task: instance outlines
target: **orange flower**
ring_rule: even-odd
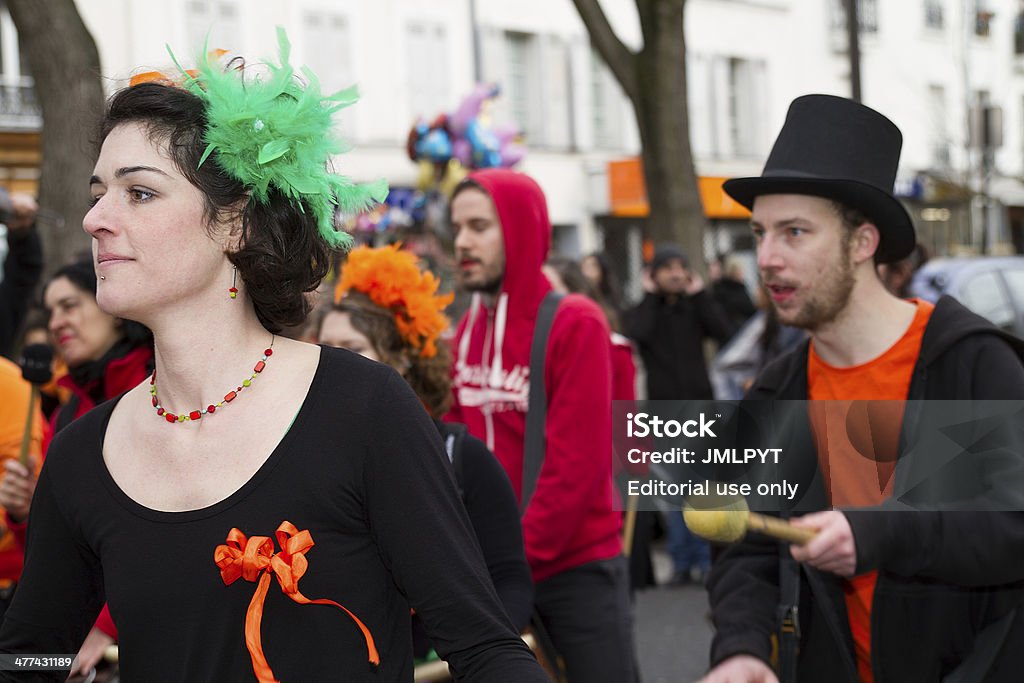
[[[375,303],[393,313],[399,333],[405,341],[425,358],[436,356],[436,339],[447,329],[449,322],[443,311],[453,301],[454,293],[439,295],[437,291],[440,283],[433,273],[419,269],[415,255],[402,249],[399,243],[379,248],[359,247],[350,253],[335,291],[335,303],[339,302],[351,289],[363,293]]]

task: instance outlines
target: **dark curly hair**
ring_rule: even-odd
[[[392,312],[378,305],[362,292],[350,290],[340,302],[324,306],[315,319],[315,337],[319,339],[324,318],[331,312],[343,312],[348,314],[352,326],[366,338],[382,361],[401,371],[432,417],[438,419],[449,410],[451,403],[451,357],[448,344],[439,338],[436,343],[437,353],[431,358],[423,358],[416,348],[409,345],[400,335]]]
[[[238,250],[227,254],[245,285],[260,322],[271,332],[302,324],[312,308],[306,293],[313,291],[328,272],[335,251],[320,237],[314,213],[304,201],[300,206],[272,188],[268,204],[249,200],[247,188],[222,170],[216,162],[216,151],[203,165],[199,163],[206,148],[204,137],[208,125],[203,101],[183,89],[157,83],[144,83],[117,91],[109,100],[97,135],[97,152],[107,137],[117,126],[132,123],[143,124],[153,144],[165,145],[178,171],[204,195],[208,231],[221,221],[240,220],[241,232]]]

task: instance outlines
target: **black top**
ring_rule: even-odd
[[[502,604],[515,629],[521,632],[529,622],[533,607],[534,587],[525,551],[517,501],[510,481],[502,465],[482,441],[466,432],[464,425],[434,421],[444,440],[447,453],[454,466],[456,481],[489,574]],[[414,618],[414,655],[425,658],[432,646],[420,620]]]
[[[106,598],[120,633],[120,669],[126,681],[235,681],[256,680],[245,640],[246,612],[258,585],[245,577],[225,586],[213,555],[234,527],[248,536],[273,536],[283,520],[309,531],[315,544],[305,555],[309,565],[297,588],[307,599],[331,599],[352,611],[371,631],[382,661],[376,669],[368,663],[365,640],[351,618],[335,606],[295,603],[272,576],[262,616],[262,649],[275,675],[283,681],[411,681],[410,606],[421,616],[438,649],[462,681],[548,681],[501,608],[457,495],[438,433],[408,385],[391,369],[340,349],[324,349],[308,394],[289,431],[257,473],[236,492],[210,507],[186,512],[158,512],[136,503],[117,487],[102,459],[102,441],[115,402],[106,403],[64,429],[50,448],[31,510],[25,568],[17,594],[0,631],[0,652],[75,653]],[[62,681],[67,673],[55,673],[30,679]],[[0,680],[29,680],[2,671]]]
[[[462,498],[490,575],[499,596],[514,626],[521,631],[529,622],[533,606],[533,582],[526,558],[517,500],[508,476],[501,464],[483,441],[467,433],[462,438],[461,452],[455,455],[460,461]]]
[[[695,400],[712,399],[713,395],[704,358],[704,338],[714,338],[723,346],[732,335],[733,329],[718,305],[705,289],[694,295],[668,296],[656,293],[647,293],[638,305],[625,315],[625,335],[636,343],[645,367],[649,400]]]

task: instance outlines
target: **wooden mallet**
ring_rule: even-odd
[[[696,535],[713,542],[730,543],[739,541],[751,530],[783,541],[804,545],[814,538],[817,532],[813,530],[797,527],[782,519],[750,512],[746,500],[741,496],[709,495],[689,498],[683,507],[683,517],[688,528]]]

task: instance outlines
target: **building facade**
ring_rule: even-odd
[[[594,50],[570,0],[374,0],[169,0],[160,4],[128,0],[76,0],[100,50],[103,74],[110,89],[123,85],[132,73],[170,66],[167,45],[186,63],[208,43],[254,59],[276,55],[274,26],[285,26],[293,44],[293,61],[310,65],[330,91],[358,82],[363,100],[339,117],[345,135],[355,147],[339,164],[358,181],[384,177],[395,187],[415,186],[418,172],[404,150],[412,123],[453,110],[478,81],[498,83],[502,92],[490,113],[494,120],[516,122],[523,132],[528,151],[519,168],[537,177],[549,197],[556,250],[574,256],[609,246],[636,273],[642,252],[643,206],[623,209],[623,193],[636,192],[639,140],[630,103]],[[1024,251],[1024,9],[1020,0],[858,0],[863,102],[887,114],[905,133],[898,187],[931,251],[941,254],[963,251]],[[709,224],[706,255],[751,250],[744,212],[721,198],[720,179],[758,173],[791,100],[804,93],[850,94],[850,62],[841,0],[688,0],[686,12],[687,72],[692,145]],[[38,163],[39,116],[10,15],[0,6],[0,184],[21,189],[32,184]],[[641,34],[633,0],[601,0],[614,28],[625,44],[639,48]]]

